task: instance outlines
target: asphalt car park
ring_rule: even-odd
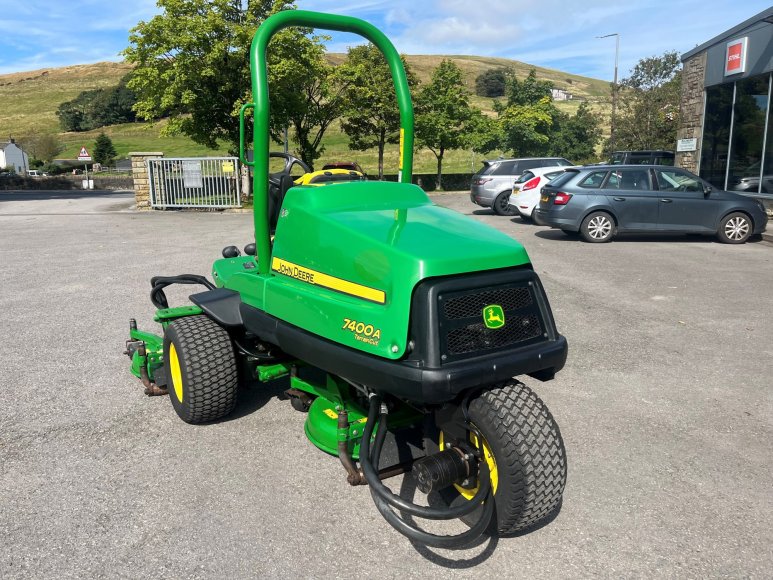
[[[569,339],[570,352],[566,367],[549,383],[525,380],[544,399],[559,424],[567,449],[569,476],[562,509],[550,524],[518,538],[491,538],[465,551],[417,549],[380,519],[366,487],[349,488],[339,461],[317,450],[303,437],[303,416],[278,397],[283,384],[246,387],[235,415],[215,424],[194,427],[179,421],[165,397],[145,398],[122,353],[131,316],[144,328],[153,328],[149,278],[158,274],[206,273],[223,246],[250,242],[252,219],[248,213],[133,212],[131,194],[33,194],[0,193],[0,254],[4,277],[0,293],[3,371],[0,392],[0,574],[3,578],[60,577],[281,578],[346,576],[551,578],[624,577],[769,577],[772,565],[773,356],[773,246],[756,240],[736,247],[701,237],[630,235],[612,244],[585,244],[552,230],[471,206],[468,193],[433,196],[437,202],[497,228],[523,242],[547,291],[559,330]],[[186,291],[170,292],[170,302],[183,302]]]

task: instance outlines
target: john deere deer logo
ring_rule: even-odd
[[[486,327],[492,329],[496,329],[505,325],[505,316],[502,307],[498,305],[488,305],[483,310],[483,320]]]

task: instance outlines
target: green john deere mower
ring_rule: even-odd
[[[377,509],[394,528],[417,543],[446,548],[465,546],[484,533],[512,534],[539,525],[559,510],[566,479],[566,456],[558,426],[542,401],[515,377],[523,375],[549,381],[565,364],[568,343],[557,331],[543,287],[522,246],[504,234],[457,213],[434,205],[420,188],[412,184],[413,114],[406,76],[396,49],[378,29],[356,18],[293,10],[272,15],[256,32],[251,49],[253,100],[241,109],[241,159],[254,168],[255,240],[241,251],[228,245],[212,266],[213,283],[196,274],[153,278],[151,296],[164,336],[140,331],[132,320],[127,348],[134,374],[141,378],[148,394],[168,394],[179,417],[192,424],[213,421],[228,415],[236,406],[240,379],[270,380],[289,376],[288,396],[294,408],[308,413],[304,429],[309,440],[321,450],[339,457],[351,485],[368,484]],[[362,181],[358,172],[297,186],[289,174],[302,161],[285,154],[285,170],[269,175],[269,98],[266,69],[266,47],[273,34],[289,25],[359,33],[382,51],[392,71],[401,118],[399,183]],[[381,480],[409,472],[426,499],[419,501],[393,494]],[[190,295],[191,305],[169,308],[163,288],[176,283],[203,285],[206,290]],[[464,521],[463,532],[453,535],[432,534],[415,523],[414,518]],[[254,108],[254,162],[245,160],[244,112]]]

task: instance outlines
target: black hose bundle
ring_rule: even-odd
[[[208,279],[203,276],[192,274],[183,274],[175,276],[157,276],[152,278],[150,282],[152,287],[150,295],[151,301],[157,308],[162,309],[169,308],[168,302],[163,289],[168,286],[174,284],[193,284],[202,285],[211,290],[217,288]]]
[[[380,396],[371,393],[368,417],[360,447],[360,462],[371,491],[376,507],[382,515],[396,530],[410,539],[428,546],[440,548],[457,548],[467,545],[482,535],[489,523],[493,514],[494,502],[491,490],[490,471],[485,461],[480,464],[479,489],[470,501],[455,507],[435,507],[421,506],[408,501],[391,492],[389,488],[382,483],[378,475],[378,467],[382,448],[387,430],[387,406],[382,406]],[[456,535],[439,535],[430,533],[410,524],[398,516],[391,508],[395,508],[416,517],[437,520],[449,520],[459,518],[470,513],[482,503],[484,504],[480,519],[468,530]],[[379,424],[372,452],[370,448],[370,441],[377,416],[379,414]]]

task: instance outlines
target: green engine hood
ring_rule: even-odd
[[[399,358],[406,348],[412,291],[422,279],[529,264],[529,258],[523,247],[505,234],[456,212],[434,205],[423,191],[415,185],[384,182],[350,182],[319,187],[307,186],[290,188],[284,200],[275,235],[270,276],[264,285],[263,309],[270,314],[326,338],[388,358]]]

